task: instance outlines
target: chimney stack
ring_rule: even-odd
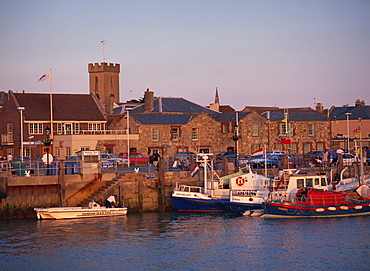
[[[154,92],[149,90],[149,88],[145,91],[144,95],[145,109],[144,113],[145,112],[151,112],[154,108]]]
[[[321,103],[317,103],[316,106],[316,111],[321,112],[322,114],[323,110],[323,104]]]

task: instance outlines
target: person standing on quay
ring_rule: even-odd
[[[323,163],[325,167],[329,166],[329,162],[330,158],[329,155],[329,151],[330,150],[326,149],[323,154]]]
[[[157,151],[158,150],[153,150],[153,152],[149,157],[149,172],[153,172],[155,170],[153,169],[158,170],[158,165],[160,157],[160,156]]]

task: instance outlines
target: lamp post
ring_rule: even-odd
[[[235,116],[236,118],[234,128],[234,134],[232,138],[232,139],[235,143],[235,171],[238,165],[238,141],[239,137],[238,128],[238,112],[236,112],[236,116]]]
[[[129,119],[129,113],[130,109],[128,108],[126,108],[127,114],[127,152],[128,164],[128,168],[130,168],[130,144],[129,137],[130,131],[129,124],[130,126]]]
[[[46,175],[50,175],[50,171],[49,164],[50,166],[49,157],[49,148],[51,144],[50,137],[49,138],[50,134],[50,128],[47,126],[45,129],[46,135],[47,137],[45,141],[44,140],[44,144],[46,148],[47,160],[46,158],[47,166],[47,170]]]
[[[352,113],[345,113],[347,121],[347,152],[349,152],[349,118]]]
[[[32,161],[31,148],[32,150],[31,145],[31,139],[32,139],[35,137],[31,135],[29,137],[29,149],[30,147],[29,152],[30,161]]]
[[[20,125],[21,141],[21,151],[20,158],[21,156],[21,161],[23,164],[23,110],[25,110],[25,107],[19,107],[16,109],[20,110]]]

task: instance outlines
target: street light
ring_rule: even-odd
[[[349,152],[349,116],[353,113],[345,113],[347,121],[347,152]]]
[[[23,110],[25,110],[25,107],[19,107],[16,109],[20,110],[20,125],[21,141],[21,161],[23,164]]]
[[[29,152],[30,161],[32,161],[31,148],[32,150],[31,145],[31,139],[35,138],[33,137],[35,136],[31,135],[29,137],[29,149],[30,147]]]
[[[129,128],[130,130],[129,125],[130,125],[129,120],[129,113],[130,109],[128,108],[126,108],[127,114],[127,131],[126,129],[127,133],[127,152],[128,164],[128,168],[130,168],[130,149],[129,134],[130,133]]]

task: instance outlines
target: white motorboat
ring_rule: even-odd
[[[90,202],[88,207],[62,207],[40,208],[34,208],[37,214],[37,219],[45,219],[49,220],[58,219],[72,219],[87,218],[100,217],[121,216],[125,216],[127,213],[127,207],[123,207],[111,208],[102,207],[95,202]]]

